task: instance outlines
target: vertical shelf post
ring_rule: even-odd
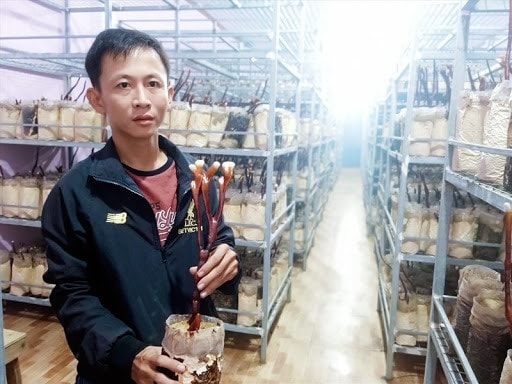
[[[441,199],[439,211],[439,220],[437,237],[436,260],[434,267],[434,271],[430,317],[424,380],[425,384],[433,384],[435,381],[438,355],[433,340],[434,336],[432,326],[440,321],[438,312],[435,307],[434,300],[441,299],[444,294],[447,263],[448,246],[454,187],[445,181],[445,172],[443,172],[443,182],[441,190]],[[448,122],[449,132],[449,137],[455,137],[456,131],[456,124],[458,109],[459,91],[464,89],[466,53],[467,49],[470,17],[470,11],[464,8],[461,8],[458,20],[455,58],[455,62],[450,99]],[[453,153],[453,148],[447,144],[447,148],[445,160],[445,170],[450,167]]]

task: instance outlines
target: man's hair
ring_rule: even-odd
[[[99,87],[99,80],[102,70],[102,58],[108,54],[115,58],[122,54],[125,58],[136,50],[142,48],[149,48],[154,50],[159,56],[166,70],[167,80],[169,77],[170,68],[168,58],[160,42],[146,33],[140,31],[127,29],[106,29],[97,35],[87,54],[85,61],[85,67],[93,87]]]

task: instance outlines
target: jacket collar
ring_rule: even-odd
[[[93,178],[122,185],[131,189],[138,191],[138,188],[129,175],[125,172],[120,160],[114,143],[111,137],[102,149],[91,156],[92,163],[89,174]],[[181,197],[189,190],[193,176],[188,165],[193,163],[195,159],[191,155],[183,153],[178,147],[163,136],[159,135],[158,142],[160,148],[170,157],[175,161],[178,181],[178,196]]]

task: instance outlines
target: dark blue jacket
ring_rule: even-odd
[[[163,248],[160,242],[153,210],[134,182],[124,170],[111,138],[105,147],[79,163],[66,173],[49,195],[42,212],[42,231],[47,244],[48,271],[44,275],[45,282],[56,284],[50,296],[51,304],[64,328],[68,343],[78,362],[78,372],[81,377],[103,383],[130,383],[131,364],[136,354],[149,345],[160,345],[164,335],[166,318],[173,313],[190,313],[194,283],[188,269],[198,263],[197,227],[190,186],[192,175],[188,165],[194,162],[193,156],[183,153],[172,143],[160,136],[159,145],[176,163],[178,183],[177,212],[174,226]],[[221,221],[216,244],[225,243],[234,247],[233,231]],[[211,315],[217,315],[211,298],[201,300],[201,313]],[[235,293],[240,277],[240,268],[238,276],[219,289],[225,293]],[[211,188],[210,199],[212,207],[217,207],[216,188]],[[207,218],[202,217],[203,235],[207,233]]]

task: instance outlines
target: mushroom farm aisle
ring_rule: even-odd
[[[260,339],[241,334],[227,333],[222,384],[363,384],[384,383],[385,361],[382,335],[377,306],[377,270],[371,242],[367,237],[362,194],[362,182],[359,168],[343,168],[331,192],[308,259],[308,268],[304,272],[299,265],[294,269],[292,285],[292,301],[286,304],[270,336],[266,364],[260,364],[259,347]],[[10,302],[6,302],[4,310],[4,327],[27,333],[27,345],[20,359],[23,384],[73,384],[76,363],[65,342],[63,331],[49,308]],[[423,359],[397,355],[395,377],[390,383],[422,383]]]

